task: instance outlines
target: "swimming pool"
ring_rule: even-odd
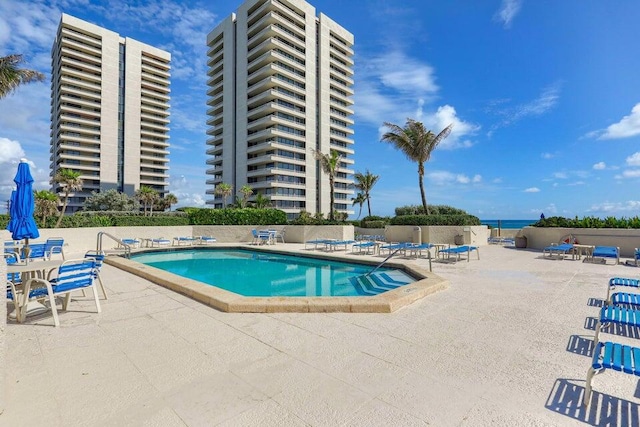
[[[358,296],[371,297],[416,282],[417,279],[400,269],[390,268],[380,268],[372,274],[367,274],[375,267],[368,265],[251,250],[226,248],[221,249],[166,251],[132,255],[132,260],[150,266],[187,278],[245,296],[254,297],[312,297],[335,296],[351,297]]]

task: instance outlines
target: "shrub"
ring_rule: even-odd
[[[394,217],[391,221],[391,225],[416,225],[435,226],[439,225],[456,226],[461,226],[480,225],[480,219],[472,215],[465,214],[463,215],[406,215]]]
[[[197,209],[193,208],[188,211],[190,223],[194,225],[279,225],[287,223],[286,213],[277,209],[264,209],[248,208],[232,209],[228,208],[224,209],[213,209],[203,208]]]
[[[361,221],[360,226],[362,228],[385,228],[388,223],[390,223],[386,220],[374,220],[364,221],[365,220]]]
[[[532,225],[536,227],[553,227],[576,228],[608,228],[631,229],[640,229],[640,218],[637,216],[629,218],[621,217],[623,218],[608,217],[603,219],[595,217],[584,217],[580,219],[576,217],[572,219],[556,216],[539,220],[539,221]]]
[[[446,205],[428,205],[430,215],[467,215],[466,211]],[[424,209],[422,205],[415,205],[411,206],[396,207],[395,212],[396,216],[417,215],[424,215],[425,213]]]

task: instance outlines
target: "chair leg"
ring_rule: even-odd
[[[101,308],[98,295],[98,291],[95,285],[95,283],[92,287],[94,295],[94,298],[96,305],[97,312],[99,313],[101,312]]]
[[[54,326],[59,328],[60,324],[56,305],[55,297],[51,291],[48,295],[48,297],[54,321]]]
[[[107,293],[100,275],[100,273],[97,273],[97,279],[105,299],[106,301],[108,298]]]
[[[591,398],[592,390],[592,379],[595,373],[595,370],[591,367],[590,367],[587,373],[586,383],[585,388],[585,392],[583,401],[583,405],[586,406],[589,404]]]
[[[602,323],[598,319],[595,331],[594,342],[594,352],[596,347],[599,341],[599,335],[602,325]]]

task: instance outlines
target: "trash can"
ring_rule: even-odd
[[[464,236],[462,235],[455,235],[454,238],[454,243],[457,245],[463,245],[464,243]]]
[[[412,242],[416,244],[422,244],[422,234],[421,227],[414,227],[412,233]]]

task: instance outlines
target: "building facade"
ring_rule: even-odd
[[[215,188],[222,183],[232,184],[235,193],[244,185],[249,185],[255,193],[269,197],[273,206],[294,217],[301,211],[328,214],[330,210],[329,176],[321,171],[314,155],[314,149],[326,155],[335,149],[342,157],[336,172],[334,189],[335,201],[333,209],[339,212],[351,213],[353,189],[353,69],[353,35],[323,14],[316,15],[315,7],[301,0],[247,0],[237,11],[218,25],[207,37],[208,53],[207,168],[207,203],[216,207],[223,207],[223,199],[215,194]]]
[[[169,143],[170,57],[169,53],[63,13],[52,49],[51,124],[50,166],[52,190],[60,194],[65,190],[52,179],[60,169],[69,169],[80,173],[83,181],[83,189],[70,195],[67,212],[74,212],[82,208],[84,201],[92,192],[113,189],[131,195],[142,186],[151,187],[163,195],[167,192],[168,182]]]

